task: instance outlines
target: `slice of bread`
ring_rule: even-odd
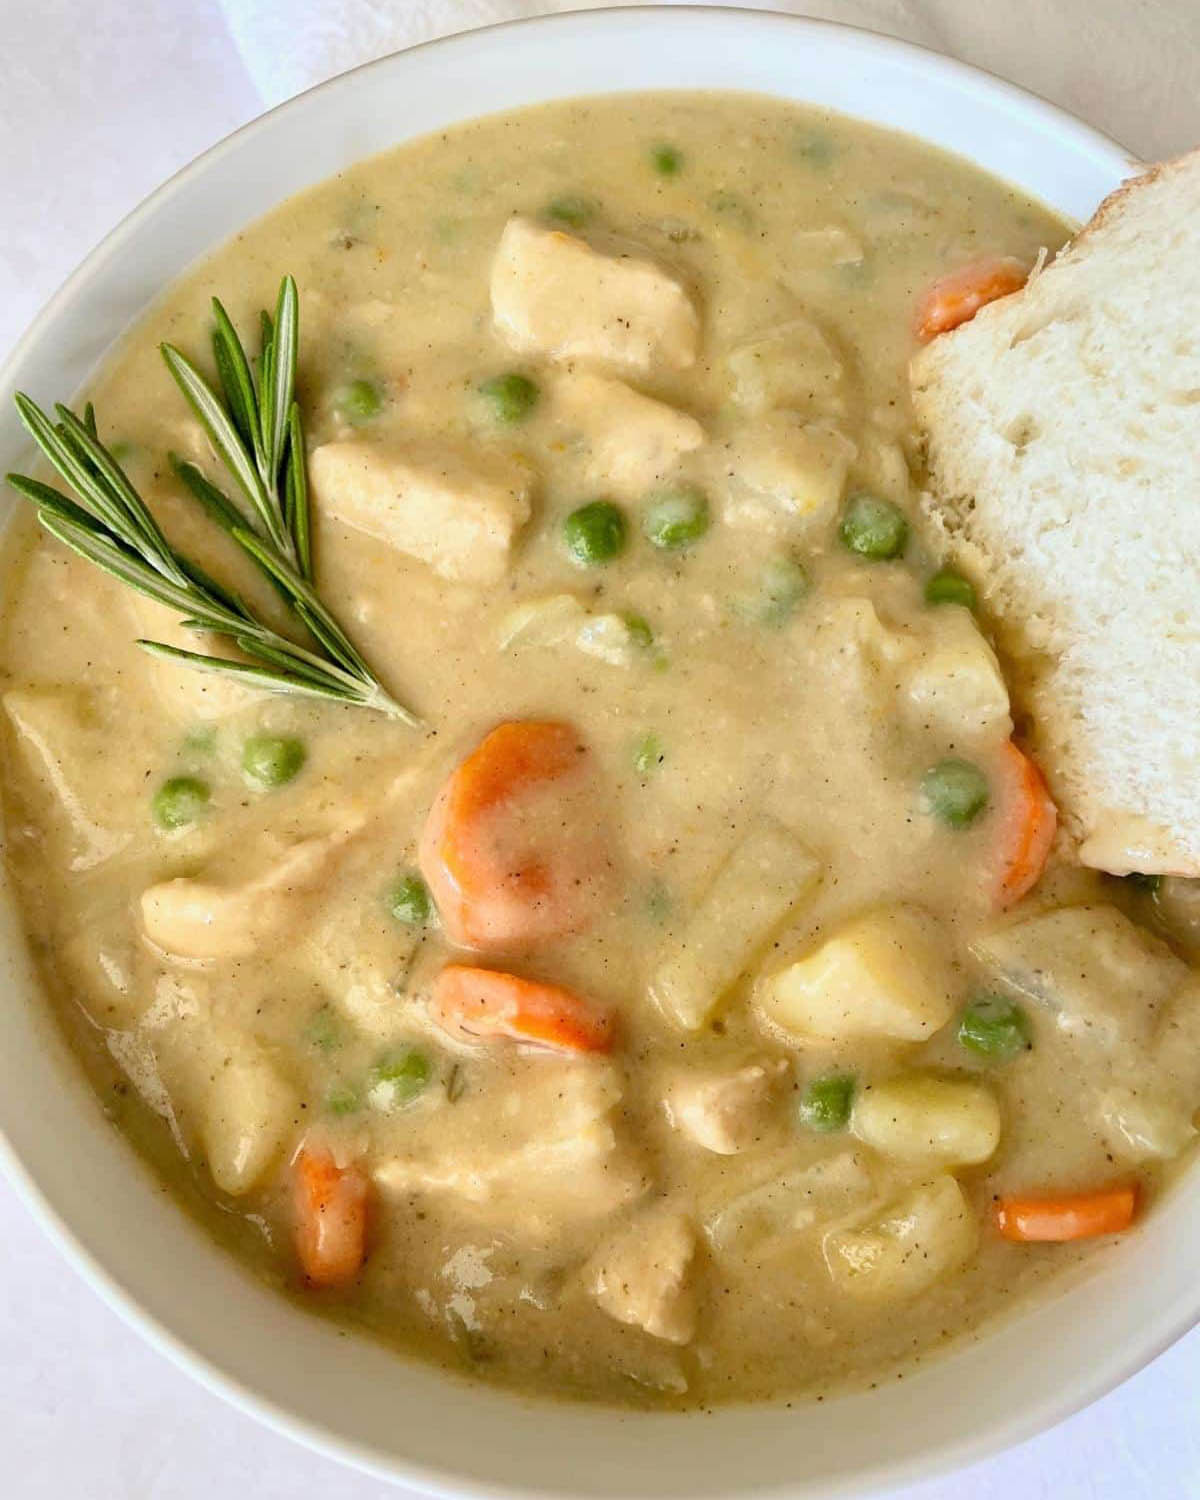
[[[1119,874],[1134,870],[1200,876],[1200,154],[1199,150],[1127,183],[1103,203],[1090,223],[1023,291],[986,306],[969,324],[935,339],[914,358],[911,371],[914,410],[927,435],[930,489],[924,501],[928,516],[982,591],[1006,647],[1027,680],[1035,747],[1086,864]]]

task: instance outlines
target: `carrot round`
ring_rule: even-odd
[[[1004,747],[996,799],[1001,818],[1001,841],[996,889],[997,903],[1002,907],[1011,906],[1035,886],[1041,875],[1053,844],[1057,825],[1057,811],[1037,765],[1009,740]]]
[[[311,1287],[326,1288],[343,1286],[356,1279],[365,1261],[369,1183],[364,1173],[357,1166],[339,1167],[328,1149],[311,1147],[301,1150],[293,1164],[294,1241],[304,1279]]]
[[[915,320],[916,338],[923,343],[970,320],[984,305],[1021,289],[1028,278],[1028,269],[1019,261],[1009,256],[975,263],[941,277],[930,286],[919,303]]]
[[[477,1038],[500,1037],[571,1053],[608,1051],[612,1044],[613,1029],[611,1016],[566,988],[500,971],[452,963],[442,969],[434,983],[431,1010],[439,1025],[451,1033]]]
[[[1137,1200],[1137,1185],[1126,1184],[1075,1195],[1038,1197],[1004,1196],[998,1200],[994,1212],[997,1227],[1004,1238],[1017,1242],[1064,1242],[1122,1232],[1130,1226],[1135,1215]]]
[[[607,868],[597,830],[597,800],[586,796],[590,755],[572,725],[554,721],[511,721],[497,727],[455,768],[435,799],[420,840],[419,864],[450,938],[462,946],[484,949],[518,948],[580,929],[591,916],[591,901]],[[546,817],[547,799],[552,799],[553,816]]]

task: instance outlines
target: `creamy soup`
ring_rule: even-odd
[[[178,479],[170,454],[237,494],[159,356],[168,340],[210,372],[210,298],[219,295],[252,353],[282,274],[295,276],[317,588],[389,691],[423,722],[280,694],[141,652],[138,636],[208,652],[214,644],[26,523],[14,529],[3,587],[6,853],[45,982],[112,1118],[202,1220],[261,1274],[317,1310],[456,1368],[551,1393],[664,1405],[772,1396],[880,1380],[1094,1254],[1153,1203],[1168,1163],[1188,1149],[1200,1078],[1186,887],[1103,880],[1078,869],[1037,770],[1020,749],[1019,691],[963,576],[947,568],[914,505],[921,476],[906,392],[915,318],[969,316],[972,285],[926,289],[964,267],[1030,265],[1067,227],[1002,183],[905,137],[755,97],[675,94],[572,102],[484,120],[370,160],[281,206],[166,291],[91,387],[99,432],[172,541],[287,632],[281,599]]]

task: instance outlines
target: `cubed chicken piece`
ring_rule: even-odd
[[[751,415],[759,415],[777,407],[816,416],[844,416],[847,404],[845,363],[833,342],[813,320],[798,317],[740,344],[726,357],[736,403]]]
[[[637,1326],[658,1339],[681,1345],[692,1341],[697,1327],[698,1299],[694,1265],[697,1245],[695,1231],[686,1216],[664,1204],[644,1212],[601,1247],[588,1262],[583,1273],[589,1291],[602,1310],[621,1323]]]
[[[1188,967],[1165,946],[1110,905],[1087,905],[1038,913],[987,931],[973,945],[973,953],[1005,988],[1047,1009],[1065,1035],[1094,1042],[1109,1050],[1134,1044],[1148,1044],[1168,1000],[1189,979]]]
[[[401,445],[348,439],[321,445],[310,456],[309,473],[314,503],[322,513],[422,561],[446,579],[480,585],[495,583],[505,574],[516,536],[531,514],[532,474],[525,466],[509,459],[486,460],[416,443]]]
[[[147,656],[146,661],[161,703],[180,720],[215,720],[227,717],[263,699],[265,695],[262,691],[219,674],[198,670],[167,658]],[[208,632],[184,628],[179,612],[130,589],[126,594],[126,603],[133,617],[133,627],[138,637],[199,654],[220,657],[242,664],[250,660],[227,639]]]
[[[812,1037],[838,1041],[860,1037],[881,1037],[910,1042],[924,1041],[945,1025],[955,1011],[959,988],[944,938],[932,916],[917,907],[897,904],[877,907],[846,922],[812,953],[770,976],[763,985],[758,1004],[766,1020],[790,1037],[801,1039]]]
[[[832,1228],[825,1236],[823,1248],[827,1268],[836,1289],[863,1301],[882,1302],[913,1297],[963,1265],[974,1254],[980,1236],[976,1216],[953,1175],[942,1174],[910,1189],[880,1212],[857,1226]]]
[[[740,429],[726,446],[725,461],[731,496],[725,516],[730,522],[755,526],[827,516],[840,504],[849,467],[855,456],[855,445],[838,429],[824,422],[808,422],[790,412],[775,412]]]
[[[310,897],[330,876],[352,833],[341,831],[295,844],[265,874],[239,885],[220,885],[184,876],[148,887],[140,899],[142,927],[148,941],[160,952],[187,960],[233,960],[252,956],[287,928],[295,925]]]
[[[671,472],[682,456],[704,444],[704,430],[694,417],[641,393],[618,380],[584,372],[572,372],[561,376],[554,386],[553,416],[571,434],[577,434],[582,443],[589,483],[620,499],[637,500],[656,482]]]
[[[644,373],[660,368],[681,370],[693,366],[699,348],[700,318],[693,300],[679,280],[652,260],[629,254],[603,254],[581,239],[516,216],[507,223],[494,258],[491,275],[491,299],[495,323],[517,349],[563,359],[575,357],[603,361]]]
[[[713,1251],[737,1250],[742,1252],[768,1245],[786,1249],[798,1236],[810,1234],[863,1209],[878,1193],[864,1151],[841,1151],[835,1155],[780,1170],[734,1197],[720,1202],[705,1215],[704,1229]]]
[[[129,841],[131,834],[119,826],[120,809],[106,794],[104,784],[92,774],[96,763],[112,761],[112,738],[101,720],[93,696],[82,690],[46,687],[10,690],[1,699],[12,726],[18,750],[63,827],[72,870],[91,869],[120,851]]]
[[[257,1044],[245,1037],[226,1037],[211,1065],[211,1080],[203,1091],[200,1135],[209,1170],[218,1188],[234,1196],[251,1191],[278,1158],[297,1123],[299,1105],[296,1092]],[[220,1043],[223,1037],[214,1035],[212,1043]]]
[[[669,1077],[664,1093],[664,1110],[671,1125],[698,1145],[717,1154],[732,1155],[762,1142],[770,1132],[772,1109],[779,1085],[788,1065],[783,1059],[752,1061],[733,1071],[682,1070]]]
[[[911,1074],[868,1085],[855,1098],[851,1125],[856,1136],[880,1153],[906,1163],[952,1166],[982,1163],[993,1155],[1000,1141],[1001,1121],[999,1106],[992,1092],[984,1085],[966,1080],[940,1078],[926,1074]]]
[[[613,1116],[623,1094],[619,1074],[608,1062],[558,1063],[539,1058],[530,1060],[509,1085],[466,1096],[450,1108],[414,1121],[406,1136],[405,1154],[382,1160],[374,1173],[382,1189],[401,1196],[448,1195],[515,1232],[542,1236],[573,1222],[601,1218],[641,1195],[648,1185],[645,1173],[618,1138]]]
[[[820,864],[794,834],[773,819],[763,817],[751,827],[714,876],[681,931],[669,940],[659,958],[650,982],[650,994],[664,1014],[682,1029],[695,1030],[702,1026],[722,998],[786,918],[812,892],[820,876]]]

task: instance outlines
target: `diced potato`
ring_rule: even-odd
[[[682,456],[704,444],[704,430],[693,416],[651,398],[615,379],[575,370],[560,377],[554,388],[553,417],[583,440],[588,481],[616,498],[635,501],[653,484],[671,472]]]
[[[577,357],[614,363],[645,374],[657,368],[686,369],[696,362],[701,320],[688,292],[672,274],[650,259],[632,255],[605,255],[580,238],[518,216],[509,220],[502,235],[491,270],[491,301],[496,324],[517,349],[563,359]]]
[[[733,1071],[718,1072],[687,1069],[670,1076],[664,1092],[664,1107],[668,1120],[675,1129],[709,1151],[727,1156],[761,1143],[770,1130],[772,1105],[781,1078],[788,1068],[783,1059],[751,1062]]]
[[[1136,1163],[1149,1159],[1169,1159],[1175,1157],[1194,1141],[1198,1133],[1193,1120],[1195,1101],[1183,1102],[1163,1083],[1149,1074],[1136,1085],[1116,1085],[1101,1094],[1098,1109],[1100,1122],[1110,1149],[1118,1156]]]
[[[954,1176],[944,1173],[907,1191],[876,1216],[856,1227],[831,1229],[824,1238],[823,1249],[828,1272],[838,1290],[860,1300],[880,1302],[912,1297],[960,1267],[975,1251],[979,1236],[977,1219]]]
[[[681,932],[669,941],[660,955],[650,983],[650,995],[669,1019],[686,1030],[698,1030],[784,919],[811,893],[821,873],[817,860],[791,832],[772,819],[763,818],[753,825],[717,872]]]
[[[502,649],[533,647],[548,647],[570,643],[586,654],[614,666],[629,667],[643,652],[625,619],[615,614],[590,615],[573,595],[560,594],[526,602],[509,611],[502,621],[500,639]]]
[[[778,407],[817,415],[840,417],[846,412],[845,365],[837,349],[819,326],[808,318],[797,318],[742,343],[726,357],[736,403],[754,416]]]
[[[705,1233],[714,1250],[751,1249],[768,1241],[782,1241],[819,1229],[862,1210],[877,1193],[873,1177],[860,1151],[843,1151],[804,1166],[788,1169],[721,1203],[705,1217]]]
[[[727,520],[758,526],[775,518],[806,519],[831,514],[842,500],[848,470],[855,454],[855,445],[837,428],[822,422],[808,422],[790,412],[775,412],[756,420],[739,431],[728,444],[726,464],[732,484]]]
[[[767,978],[758,1000],[765,1019],[792,1037],[841,1040],[859,1037],[889,1037],[902,1041],[921,1042],[945,1025],[955,1011],[958,986],[945,941],[932,917],[920,908],[898,904],[874,908],[848,921],[812,953]]]
[[[1001,1118],[998,1103],[988,1087],[969,1081],[945,1079],[925,1074],[910,1074],[867,1086],[858,1095],[853,1106],[852,1129],[861,1141],[883,1154],[907,1163],[954,1166],[982,1163],[992,1156],[1000,1142]]]
[[[598,1249],[585,1267],[584,1276],[590,1292],[601,1309],[619,1322],[640,1327],[652,1336],[676,1344],[686,1344],[694,1337],[699,1309],[693,1266],[697,1239],[688,1218],[666,1205],[649,1209]]]
[[[17,748],[56,813],[65,823],[73,870],[90,869],[114,855],[129,842],[130,834],[118,827],[118,809],[105,800],[104,783],[92,775],[94,765],[111,757],[112,743],[108,730],[100,721],[93,696],[81,690],[46,687],[11,690],[3,695],[2,703],[13,728]]]
[[[205,1092],[202,1109],[201,1140],[211,1174],[220,1190],[236,1196],[252,1189],[280,1155],[296,1123],[298,1103],[297,1094],[258,1047],[244,1041],[231,1046],[214,1068],[211,1083]]]
[[[972,946],[974,953],[1004,987],[1045,1007],[1055,1016],[1059,1029],[1070,1036],[1090,1040],[1109,1049],[1148,1040],[1166,1000],[1188,980],[1188,967],[1164,945],[1111,906],[1100,904],[1059,909],[1027,916],[985,932]]]
[[[501,623],[499,644],[502,649],[531,646],[540,647],[557,645],[574,638],[581,626],[587,623],[589,617],[582,604],[572,595],[563,593],[526,601],[516,606],[505,615]]]
[[[481,585],[495,583],[505,574],[516,536],[531,514],[532,473],[512,459],[483,459],[415,442],[401,446],[360,439],[325,443],[310,454],[309,471],[313,502],[321,512],[418,559],[447,579]]]
[[[913,665],[907,680],[906,715],[910,722],[945,740],[982,737],[1009,738],[1012,729],[1008,691],[994,652],[977,627],[968,611],[960,608],[939,609],[935,625],[922,639],[913,638]]]

